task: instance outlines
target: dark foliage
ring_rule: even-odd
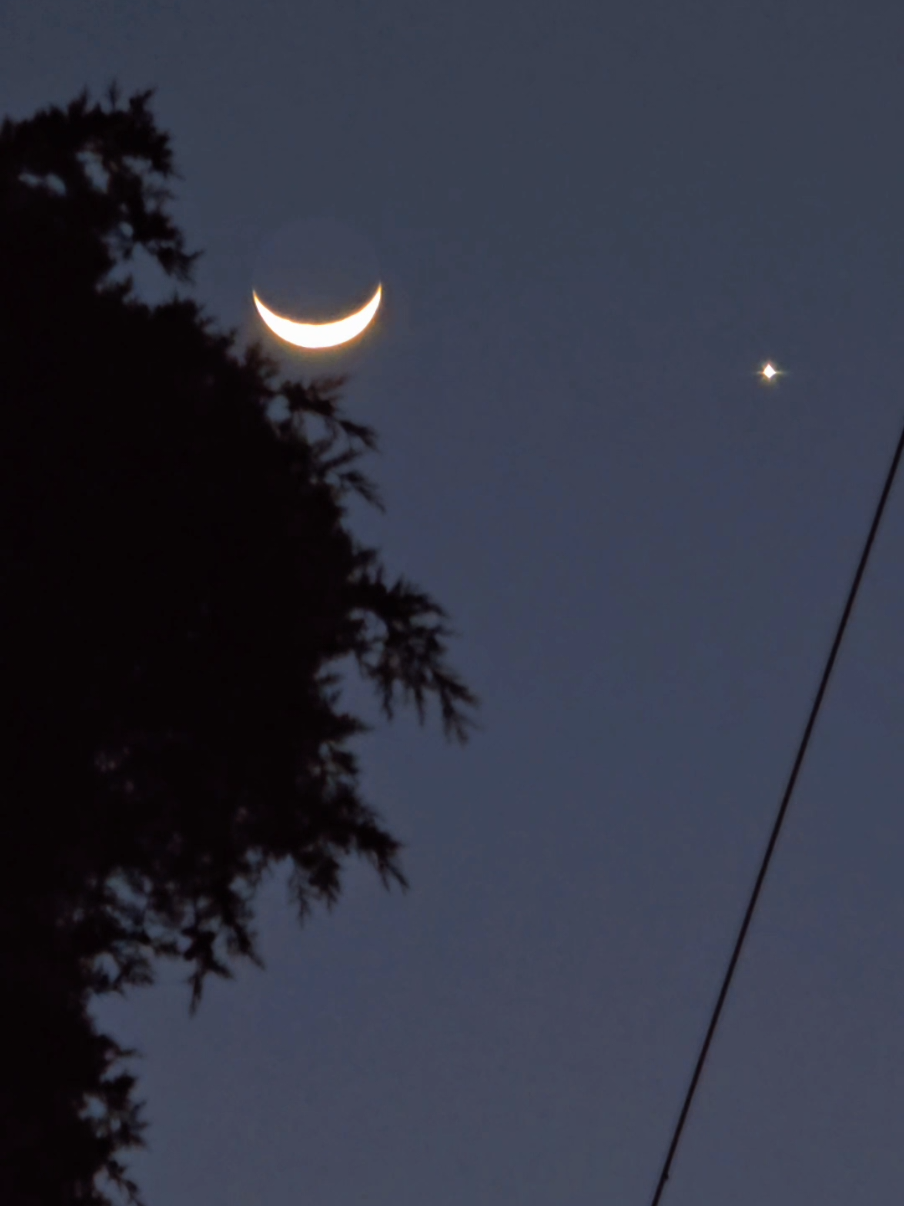
[[[0,963],[8,1014],[0,1079],[0,1199],[9,1206],[102,1206],[112,1185],[138,1200],[117,1153],[141,1143],[142,1124],[117,1044],[97,1032],[87,1009],[92,996],[152,982],[158,956],[186,961],[195,1009],[207,973],[229,976],[236,957],[257,958],[252,924],[254,890],[274,863],[291,860],[293,897],[302,919],[315,901],[336,902],[345,858],[368,858],[385,883],[404,883],[397,842],[358,794],[358,764],[346,742],[370,727],[340,710],[331,662],[352,655],[391,720],[395,701],[415,702],[422,723],[428,696],[439,702],[446,735],[464,742],[477,699],[445,664],[445,611],[403,579],[388,585],[376,552],[358,545],[343,523],[349,490],[381,506],[373,485],[354,466],[363,448],[375,448],[374,432],[343,417],[336,399],[342,381],[285,383],[257,345],[239,357],[234,334],[218,334],[195,303],[179,296],[152,308],[109,274],[142,247],[175,279],[189,281],[193,260],[166,209],[173,170],[169,139],[155,127],[147,91],[121,103],[114,87],[102,105],[79,99],[0,128],[0,446],[2,453],[0,548],[2,842],[0,846]],[[307,435],[306,415],[320,415],[330,435],[317,441]],[[267,416],[277,398],[285,401],[290,417],[278,423]]]

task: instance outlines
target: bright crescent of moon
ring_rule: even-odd
[[[273,333],[290,344],[307,349],[318,349],[334,347],[346,343],[362,332],[370,323],[380,304],[383,286],[378,285],[375,294],[360,310],[339,320],[317,324],[294,321],[278,315],[268,309],[253,291],[253,299],[260,316]]]

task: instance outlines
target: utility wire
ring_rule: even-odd
[[[836,634],[772,831],[736,941],[673,1135],[652,1201],[651,1206],[658,1206],[669,1178],[671,1167],[720,1017],[787,811],[798,775],[845,631],[904,448],[904,429],[898,443]]]

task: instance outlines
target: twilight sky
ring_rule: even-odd
[[[299,929],[277,879],[259,901],[264,973],[248,965],[235,983],[212,982],[194,1020],[179,968],[163,968],[159,986],[97,1010],[120,1040],[136,1045],[151,1146],[131,1162],[151,1206],[647,1206],[904,415],[900,327],[904,312],[904,9],[892,0],[762,0],[750,5],[701,0],[457,1],[5,0],[0,8],[0,113],[20,118],[117,77],[126,94],[156,84],[155,115],[175,140],[179,217],[191,248],[204,248],[195,294],[222,326],[261,334],[249,297],[262,246],[289,222],[341,221],[379,265],[387,296],[384,324],[352,356],[346,410],[377,429],[382,451],[361,464],[383,489],[388,515],[355,505],[354,532],[445,606],[459,635],[449,659],[483,700],[481,729],[464,749],[445,742],[435,712],[421,730],[412,711],[388,726],[354,675],[345,698],[377,728],[359,741],[363,794],[404,842],[411,893],[386,892],[370,869],[351,866],[342,902]],[[904,741],[904,482],[894,492],[663,1206],[830,1206],[899,1201],[904,1190]],[[789,372],[774,389],[753,374],[770,357]]]

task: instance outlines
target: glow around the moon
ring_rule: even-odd
[[[294,321],[276,314],[266,307],[254,291],[253,298],[256,307],[263,321],[276,336],[295,346],[307,349],[319,349],[335,347],[345,343],[359,335],[372,320],[381,302],[382,286],[378,285],[375,294],[360,310],[339,320],[323,323],[307,323]]]

